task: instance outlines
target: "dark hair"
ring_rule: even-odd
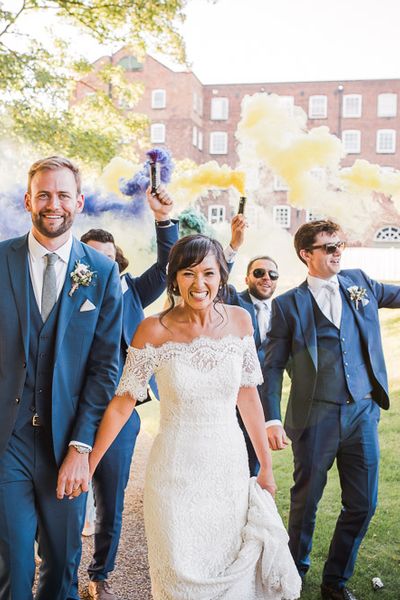
[[[109,232],[103,229],[91,229],[81,236],[81,241],[85,243],[89,243],[90,241],[94,241],[102,243],[113,243],[116,253],[115,261],[116,261],[118,265],[119,271],[121,273],[128,267],[129,263],[128,259],[125,257],[121,248],[116,245],[113,235]]]
[[[294,245],[297,255],[304,264],[307,264],[305,260],[301,257],[300,252],[302,250],[311,250],[312,247],[315,241],[316,236],[320,233],[325,232],[329,234],[334,234],[340,229],[339,225],[330,220],[316,220],[303,224],[296,232],[294,238]]]
[[[278,266],[276,261],[271,257],[266,255],[262,255],[264,256],[257,256],[251,259],[247,266],[247,275],[249,275],[251,268],[254,262],[258,260],[267,260],[275,264],[277,270],[278,270]]]
[[[179,290],[176,289],[176,278],[178,271],[193,266],[200,264],[207,255],[211,254],[215,256],[219,269],[221,281],[217,296],[214,300],[214,304],[218,302],[222,303],[227,291],[227,284],[229,273],[226,261],[221,244],[216,240],[205,235],[201,234],[192,234],[184,237],[178,240],[171,249],[169,256],[167,279],[167,295],[171,306],[163,313],[162,317],[175,307],[175,302],[174,296],[179,295]]]
[[[31,185],[32,179],[36,173],[47,170],[56,170],[65,168],[70,170],[73,174],[75,179],[77,190],[77,194],[81,194],[81,176],[79,168],[67,158],[55,155],[47,158],[41,159],[32,164],[29,170],[28,174],[27,191],[29,195],[31,192]]]

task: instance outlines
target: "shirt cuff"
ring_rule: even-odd
[[[234,262],[235,259],[237,254],[237,251],[233,250],[229,244],[224,250],[224,252],[225,260],[229,263]]]
[[[268,428],[272,426],[274,426],[278,425],[282,426],[282,424],[281,420],[277,419],[274,419],[270,420],[265,423],[265,427]]]
[[[91,451],[93,447],[85,443],[79,441],[73,440],[72,439],[68,445],[69,446],[74,445],[74,444],[87,448]]]

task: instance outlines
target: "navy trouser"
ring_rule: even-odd
[[[74,499],[56,500],[56,489],[58,471],[53,454],[51,442],[43,427],[34,427],[29,423],[13,434],[6,450],[0,458],[0,600],[28,600],[32,598],[32,587],[35,573],[34,544],[36,536],[39,543],[41,559],[38,588],[35,598],[39,600],[66,600],[74,572],[75,557],[80,545],[81,526],[87,495],[84,494]]]
[[[125,490],[129,479],[130,469],[135,443],[140,430],[140,417],[135,409],[130,418],[104,456],[98,466],[93,477],[93,489],[96,508],[96,521],[93,559],[88,569],[90,580],[104,580],[114,568],[121,532]]]
[[[314,401],[309,425],[298,441],[292,443],[294,458],[294,485],[291,490],[291,503],[288,528],[290,540],[289,546],[301,576],[306,573],[310,565],[310,555],[318,503],[322,495],[327,479],[327,474],[336,458],[340,481],[342,508],[338,518],[323,572],[323,582],[335,588],[341,588],[352,575],[358,550],[376,508],[378,486],[379,445],[377,428],[381,410],[372,399],[364,399],[356,402],[342,405]]]

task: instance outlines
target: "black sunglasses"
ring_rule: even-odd
[[[279,273],[275,270],[268,270],[261,268],[255,268],[252,273],[255,278],[258,279],[264,277],[267,273],[271,281],[276,281],[279,277]]]
[[[342,251],[345,247],[345,242],[343,241],[339,241],[334,243],[329,243],[318,245],[313,246],[309,249],[310,251],[316,249],[323,249],[326,254],[334,254],[338,249]]]

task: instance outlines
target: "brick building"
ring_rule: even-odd
[[[188,158],[200,164],[215,159],[220,165],[225,163],[234,168],[237,164],[235,133],[240,116],[241,101],[245,95],[258,92],[275,93],[283,97],[289,108],[294,104],[301,107],[308,116],[308,127],[328,126],[330,131],[342,139],[347,154],[342,163],[342,167],[351,166],[358,157],[390,169],[400,169],[400,151],[397,139],[400,134],[400,124],[398,103],[400,95],[400,79],[382,80],[338,81],[203,85],[192,71],[174,71],[149,55],[140,63],[123,48],[110,57],[103,57],[96,61],[94,73],[77,84],[75,102],[100,85],[95,72],[106,63],[123,66],[130,80],[144,84],[144,91],[139,101],[132,109],[147,115],[150,122],[149,138],[151,143],[158,146],[167,145],[176,160]],[[277,225],[293,231],[303,222],[316,216],[315,212],[295,209],[287,204],[285,183],[271,173],[266,188],[263,184],[263,202]],[[400,219],[390,199],[380,197],[382,219],[362,242],[372,245],[400,243]],[[201,208],[211,222],[229,219],[232,213],[229,193],[211,193],[200,201]]]

